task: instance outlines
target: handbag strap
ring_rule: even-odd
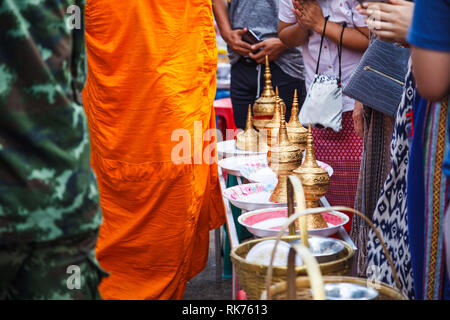
[[[345,29],[348,23],[344,22],[341,33],[340,38],[340,40],[338,48],[339,70],[338,86],[340,87],[341,85],[342,70],[341,66],[342,56],[342,48],[344,28]],[[321,40],[318,59],[315,72],[316,76],[318,74],[321,56],[323,44],[325,36],[325,34],[327,23],[330,17],[329,15],[325,17],[325,21],[323,31],[321,36]]]
[[[341,65],[342,55],[343,37],[344,31],[348,23],[344,22],[341,33],[340,37],[340,41],[338,49],[339,67],[339,71],[338,86],[341,87],[341,82],[342,72]]]
[[[323,31],[322,33],[320,46],[318,60],[317,62],[315,74],[317,75],[318,73],[320,63],[322,48],[325,35],[326,28],[327,24],[328,21],[330,16],[329,15],[325,17],[325,21]]]

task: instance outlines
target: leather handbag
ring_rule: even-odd
[[[367,49],[343,90],[344,94],[360,102],[364,105],[383,113],[389,116],[394,117],[402,97],[404,82],[408,67],[408,62],[410,55],[410,50],[392,43],[387,42],[376,39]]]

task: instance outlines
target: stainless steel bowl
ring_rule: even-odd
[[[338,239],[319,237],[310,237],[308,243],[309,241],[309,248],[312,253],[319,263],[321,263],[336,260],[343,251],[344,251],[345,247],[343,243]]]
[[[327,300],[372,300],[376,298],[379,294],[377,290],[364,286],[351,283],[328,283],[324,285],[325,295]]]
[[[337,260],[342,253],[343,255],[345,249],[345,245],[340,240],[332,238],[320,237],[314,236],[308,238],[309,249],[318,262],[321,263]],[[297,240],[290,242],[294,245],[301,242],[300,240]]]

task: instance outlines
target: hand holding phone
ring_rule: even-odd
[[[247,28],[243,28],[245,29],[239,29],[231,30],[223,34],[223,37],[226,42],[231,48],[232,51],[242,56],[248,56],[248,55],[251,51],[251,44],[242,40],[242,36],[247,32]]]
[[[242,40],[252,45],[256,44],[262,41],[252,30],[248,29],[247,30],[242,36]]]
[[[242,36],[242,40],[245,42],[249,43],[250,45],[254,45],[258,43],[262,42],[262,41],[252,30],[248,29],[247,30]],[[261,48],[258,49],[252,52],[254,54],[258,53],[261,49]]]
[[[255,52],[250,53],[249,56],[252,59],[261,64],[265,62],[265,56],[267,55],[270,61],[274,61],[278,59],[278,58],[287,47],[283,44],[279,38],[270,38],[266,39],[259,43],[251,46]]]

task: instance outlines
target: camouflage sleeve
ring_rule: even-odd
[[[83,88],[86,75],[83,20],[84,0],[0,0],[0,230],[0,244],[18,241],[47,241],[70,236],[96,229],[101,224],[101,214],[98,204],[98,189],[90,163],[90,143],[86,116],[80,101],[76,98]]]

